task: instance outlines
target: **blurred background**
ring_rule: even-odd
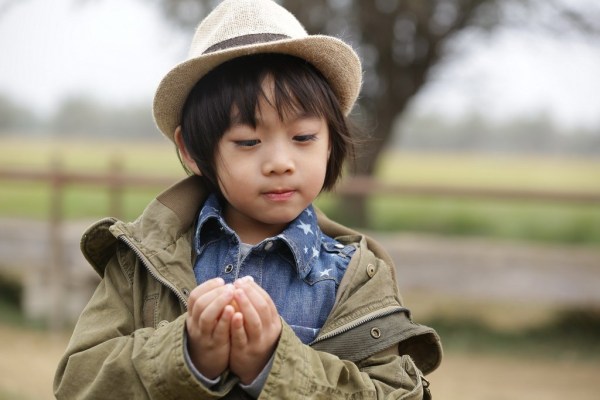
[[[442,336],[446,356],[440,368],[429,377],[436,399],[596,399],[600,389],[600,153],[600,3],[592,0],[288,0],[280,2],[298,16],[309,32],[332,34],[352,44],[360,54],[365,70],[362,96],[352,116],[368,141],[334,193],[324,194],[316,203],[336,220],[364,230],[381,241],[396,260],[400,289],[416,321],[434,326]],[[78,251],[81,232],[95,220],[109,215],[132,221],[155,195],[184,176],[171,143],[156,130],[151,113],[152,94],[166,71],[185,58],[196,23],[219,1],[195,0],[0,0],[0,399],[52,399],[51,385],[56,364],[66,345],[74,322],[99,281]]]

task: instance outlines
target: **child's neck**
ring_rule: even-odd
[[[287,227],[288,223],[282,224],[269,224],[250,219],[235,217],[230,213],[228,211],[228,207],[226,207],[223,216],[228,225],[238,236],[241,242],[246,244],[255,245],[268,238],[273,237],[281,233]]]
[[[272,226],[272,229],[256,229],[256,227],[248,229],[239,226],[235,227],[230,226],[236,233],[240,239],[241,242],[246,244],[255,245],[268,238],[273,237],[279,234],[283,231],[283,228]]]

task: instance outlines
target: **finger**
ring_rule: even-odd
[[[254,306],[258,309],[261,316],[268,316],[272,318],[280,316],[270,295],[259,285],[255,283],[251,276],[248,276],[241,279],[237,286],[241,288],[249,288],[246,292]]]
[[[250,299],[246,292],[250,288],[245,288],[243,289],[236,289],[234,295],[235,299],[239,305],[240,309],[244,316],[244,328],[249,341],[251,341],[260,335],[263,325],[262,318],[259,311]]]
[[[231,343],[232,347],[237,348],[241,348],[245,347],[248,343],[248,338],[246,332],[244,328],[244,317],[242,313],[236,312],[231,319]]]
[[[219,288],[208,293],[201,297],[197,303],[194,312],[194,316],[198,322],[198,325],[202,334],[212,336],[215,328],[226,306],[230,303],[233,298],[233,285],[226,285],[221,288]]]
[[[220,278],[215,278],[207,281],[197,286],[193,289],[188,297],[188,306],[192,308],[194,303],[203,295],[217,288],[225,285],[224,279]]]
[[[249,282],[246,286],[245,292],[248,297],[263,319],[266,318],[273,318],[278,316],[278,312],[274,303],[272,299],[266,291],[260,286],[253,282]]]
[[[223,295],[227,295],[232,293],[234,288],[232,284],[229,284],[218,287],[211,290],[201,294],[196,300],[195,306],[202,308],[200,309],[205,309],[208,305],[212,303],[217,299],[223,296]]]
[[[213,332],[213,337],[217,343],[222,344],[228,343],[230,338],[230,330],[232,318],[235,313],[234,308],[230,305],[226,305],[217,323]]]

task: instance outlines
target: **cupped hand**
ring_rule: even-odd
[[[209,379],[213,379],[221,375],[227,368],[229,363],[231,344],[230,339],[231,323],[235,310],[230,304],[233,299],[235,287],[231,284],[225,284],[221,278],[214,278],[196,287],[190,294],[188,301],[188,314],[186,320],[186,330],[188,337],[188,349],[192,363],[200,373]]]
[[[240,311],[235,313],[231,319],[231,345],[229,365],[231,371],[238,376],[243,384],[250,384],[263,369],[271,357],[277,345],[282,329],[281,320],[275,305],[269,295],[251,279],[243,278],[234,283],[235,290],[233,296],[238,306]]]

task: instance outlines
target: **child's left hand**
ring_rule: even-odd
[[[263,369],[271,357],[279,339],[282,328],[280,317],[270,296],[258,285],[252,279],[242,278],[234,283],[235,288],[234,297],[240,310],[233,315],[231,322],[231,348],[229,369],[238,376],[243,384],[250,384]]]

